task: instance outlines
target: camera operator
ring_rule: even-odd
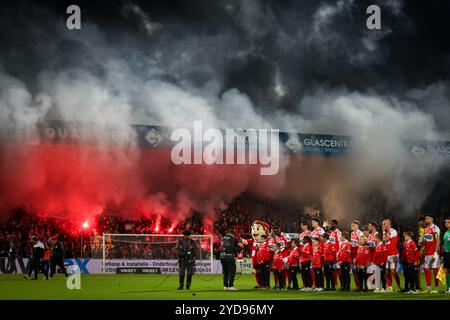
[[[184,286],[184,280],[187,273],[186,285],[186,289],[190,289],[192,279],[192,275],[194,274],[195,259],[198,254],[198,248],[197,244],[195,240],[191,239],[191,231],[185,230],[183,233],[183,238],[179,240],[176,246],[176,252],[178,257],[179,269],[179,285],[178,290],[182,290]]]
[[[220,258],[222,266],[224,290],[232,290],[230,291],[239,290],[233,287],[236,271],[236,265],[235,256],[239,248],[243,248],[243,244],[235,238],[234,230],[230,229],[224,237],[222,238]]]

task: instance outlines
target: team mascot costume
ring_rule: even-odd
[[[259,245],[262,241],[261,236],[264,235],[268,238],[270,230],[269,224],[263,221],[257,220],[254,220],[251,226],[252,238],[244,241],[243,240],[243,244],[252,246],[252,266],[255,271],[255,276],[257,284],[256,288],[263,287],[263,281],[262,276],[259,265],[257,261],[257,254]]]

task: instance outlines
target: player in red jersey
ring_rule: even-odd
[[[367,283],[367,267],[369,263],[369,249],[367,243],[367,238],[365,235],[361,235],[359,241],[359,245],[357,253],[355,260],[355,264],[359,281],[358,291],[362,292],[368,292]]]
[[[272,253],[265,234],[260,235],[261,241],[259,248],[257,252],[257,261],[260,268],[262,279],[262,289],[269,289],[270,287],[270,266]]]
[[[375,245],[375,249],[372,256],[372,263],[378,267],[380,271],[380,279],[376,282],[381,283],[381,287],[376,287],[374,293],[380,293],[385,292],[386,288],[386,268],[387,258],[388,254],[386,246],[382,240],[382,235],[377,232],[374,236]]]
[[[275,249],[272,264],[272,268],[276,277],[278,280],[278,289],[282,290],[286,289],[285,287],[285,283],[282,275],[283,267],[283,257],[284,259],[283,249],[280,243],[275,243]]]
[[[392,293],[392,278],[394,278],[396,282],[398,290],[400,287],[400,279],[397,273],[397,268],[399,260],[398,241],[398,234],[396,230],[392,228],[392,224],[391,219],[387,218],[382,221],[383,236],[383,240],[385,243],[387,248],[388,254],[386,267],[387,271],[387,278],[386,276],[387,284],[387,291]]]
[[[373,250],[376,244],[376,242],[375,235],[378,234],[377,228],[378,230],[378,225],[376,222],[372,221],[370,221],[368,227],[368,241],[369,249]]]
[[[311,238],[313,237],[317,237],[319,240],[319,245],[323,251],[323,247],[322,236],[325,232],[323,228],[320,225],[321,222],[319,218],[312,218],[311,221],[312,230],[311,234]],[[311,278],[314,284],[315,283],[316,283],[314,270],[311,267]],[[322,282],[323,284],[324,280],[322,277]]]
[[[438,293],[436,289],[439,287],[439,281],[436,277],[438,273],[440,265],[439,253],[440,251],[440,229],[433,222],[433,217],[430,213],[425,216],[425,226],[426,226],[424,231],[423,240],[425,247],[424,271],[427,284],[427,290],[431,293]],[[435,290],[432,290],[431,272],[430,269],[434,270],[433,271]]]
[[[268,243],[271,250],[271,261],[273,261],[274,255],[276,248],[275,246],[276,242],[276,238],[274,233],[272,232],[271,231],[268,241]],[[277,276],[273,268],[271,266],[270,270],[271,268],[274,278],[274,284],[275,282],[273,289],[279,289],[278,277]]]
[[[299,247],[300,251],[303,245],[303,239],[306,235],[307,236],[311,237],[311,232],[309,229],[309,225],[308,221],[304,220],[305,221],[302,221],[300,225],[301,231],[299,235]]]
[[[323,253],[324,257],[324,271],[326,282],[326,287],[325,291],[336,291],[336,284],[334,280],[333,274],[335,274],[335,270],[334,267],[337,263],[336,258],[337,251],[335,245],[335,243],[330,241],[330,235],[326,233],[321,237],[324,243],[324,249]],[[341,282],[342,284],[342,279]]]
[[[302,221],[300,225],[301,231],[299,235],[299,249],[301,253],[303,246],[303,238],[307,236],[310,237],[311,237],[311,233],[309,229],[309,222],[305,220],[303,221]],[[304,284],[305,282],[304,274],[305,273],[301,272],[302,283]],[[311,272],[312,273],[312,269]],[[310,275],[312,276],[314,275]]]
[[[298,240],[294,239],[291,242],[291,250],[288,259],[288,264],[291,275],[291,277],[293,285],[292,289],[294,290],[298,290],[299,288],[297,277],[297,274],[300,273],[299,264],[300,252],[298,244]]]
[[[413,231],[405,231],[404,236],[405,241],[404,243],[403,250],[405,258],[405,262],[406,262],[403,266],[403,271],[405,279],[405,288],[401,291],[404,292],[413,293],[415,290],[416,275],[419,259],[419,252],[418,248],[416,244],[413,240]]]
[[[322,246],[320,246],[321,241],[318,237],[313,237],[312,240],[312,266],[314,273],[316,281],[316,287],[314,291],[322,291],[324,290],[323,285],[323,252]]]
[[[303,245],[300,257],[300,262],[302,274],[304,275],[304,287],[300,290],[305,291],[309,291],[312,289],[311,272],[311,264],[312,254],[311,239],[309,236],[305,236],[304,238],[303,236]]]
[[[313,229],[312,233],[311,231],[311,236],[319,238],[320,243],[321,243],[320,239],[325,232],[323,228],[321,227],[320,226],[320,219],[316,218],[312,218],[311,221],[311,225]]]
[[[283,258],[287,258],[289,256],[290,250],[290,243],[291,239],[290,239],[289,235],[286,234],[281,232],[280,228],[278,226],[274,226],[273,225],[272,230],[275,240],[275,242],[280,244],[280,249],[281,247],[282,251]],[[289,289],[291,286],[291,280],[289,268],[286,262],[283,264],[282,275],[285,284],[287,283]],[[288,259],[284,259],[285,262]]]
[[[379,233],[377,231],[378,225],[376,222],[372,221],[368,223],[367,229],[368,229],[367,233],[369,252],[370,258],[369,256],[370,261],[372,261],[372,257],[375,250],[376,241],[375,239],[375,235]]]
[[[351,255],[351,251],[352,247],[350,242],[350,237],[348,232],[343,232],[341,235],[340,247],[338,253],[337,260],[341,270],[341,291],[350,291],[350,273]]]
[[[370,233],[369,230],[369,226],[367,225],[363,225],[361,229],[362,232],[365,237],[366,235],[366,238],[368,238]]]
[[[329,241],[334,244],[336,252],[338,252],[339,248],[339,240],[341,236],[341,232],[338,228],[338,222],[335,218],[330,221],[330,225],[329,230],[330,230]],[[332,271],[332,277],[334,284],[335,288],[337,285],[337,276],[341,277],[340,269],[338,264],[336,262],[333,267],[334,271],[333,273]]]
[[[351,251],[351,268],[356,286],[359,287],[359,282],[356,270],[354,263],[359,245],[359,237],[364,234],[361,232],[360,227],[360,223],[358,220],[354,220],[351,224],[351,228],[352,232],[350,237],[352,250]]]

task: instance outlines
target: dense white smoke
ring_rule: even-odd
[[[350,15],[354,0],[308,7],[308,23],[300,21],[294,31],[277,22],[280,17],[292,24],[299,19],[287,10],[276,13],[265,3],[229,1],[223,4],[224,11],[245,35],[245,42],[228,28],[224,32],[211,34],[187,30],[184,35],[182,25],[170,25],[153,21],[139,6],[127,4],[120,10],[124,17],[136,20],[143,35],[137,38],[129,31],[111,35],[92,22],[84,22],[80,32],[69,32],[61,19],[42,28],[57,30],[52,33],[52,44],[44,44],[35,36],[42,54],[48,59],[31,78],[21,81],[0,68],[0,116],[2,131],[34,132],[39,122],[46,119],[89,123],[97,130],[97,138],[101,143],[110,130],[121,132],[125,138],[113,157],[106,147],[101,154],[102,164],[121,162],[120,173],[113,177],[114,183],[127,176],[132,181],[133,197],[123,189],[114,198],[118,204],[139,199],[142,206],[164,208],[184,217],[191,209],[208,212],[211,217],[216,209],[225,207],[235,197],[248,190],[276,198],[280,192],[296,199],[303,199],[304,187],[312,181],[300,181],[305,174],[304,169],[283,159],[280,175],[268,180],[262,178],[252,169],[233,176],[233,168],[217,173],[208,169],[178,172],[171,166],[155,160],[149,179],[141,179],[134,169],[141,165],[136,145],[136,136],[130,124],[137,123],[180,127],[191,126],[194,121],[202,120],[206,127],[225,128],[276,128],[282,131],[349,135],[353,137],[354,155],[335,165],[340,174],[325,175],[326,160],[317,160],[318,176],[309,179],[320,180],[316,195],[321,200],[326,212],[337,217],[359,214],[362,198],[371,190],[381,190],[392,207],[400,206],[405,214],[418,210],[428,194],[441,163],[416,160],[402,145],[404,139],[443,140],[441,123],[449,117],[449,90],[446,82],[428,83],[426,87],[405,89],[395,93],[374,88],[369,84],[360,89],[329,85],[326,80],[309,83],[300,75],[296,81],[285,64],[303,59],[317,58],[318,69],[325,73],[332,55],[339,57],[346,65],[375,68],[382,64],[388,53],[380,43],[391,31],[388,27],[377,33],[362,31],[349,36],[334,27]],[[253,86],[237,88],[229,84],[230,71],[247,64],[256,58],[256,66],[233,77],[251,77]],[[274,35],[277,39],[275,48],[269,54],[263,50],[265,38]],[[389,1],[390,15],[401,16],[402,1]],[[45,179],[31,186],[18,201],[27,201],[26,195],[46,186]],[[260,83],[259,77],[266,65],[273,69],[270,81]],[[293,108],[275,108],[271,104],[282,105],[286,98],[297,100]],[[89,161],[92,154],[80,147],[80,158]],[[277,51],[286,56],[285,60],[275,61]],[[108,201],[106,192],[98,197],[98,202]],[[341,76],[338,68],[329,77],[337,79]],[[296,50],[296,55],[290,56],[290,50]]]

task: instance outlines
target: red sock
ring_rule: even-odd
[[[438,273],[439,269],[437,268],[433,268],[433,270],[432,268],[433,272],[435,287],[438,288],[439,286],[439,279],[437,278],[436,277]]]
[[[399,276],[396,271],[392,271],[392,275],[396,282],[398,288],[400,285],[400,280]]]
[[[386,273],[386,278],[387,286],[390,287],[392,286],[392,276],[391,271],[392,273],[391,269],[388,269]]]
[[[425,268],[424,270],[426,281],[428,287],[431,287],[431,273],[429,268]]]

